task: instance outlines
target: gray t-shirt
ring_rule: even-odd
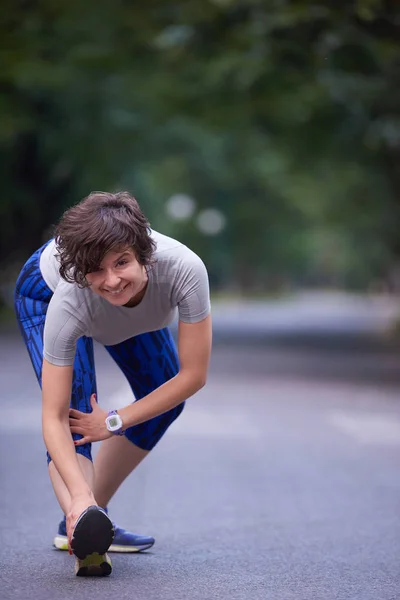
[[[40,269],[46,283],[54,293],[48,307],[44,332],[44,358],[53,364],[61,366],[74,364],[76,341],[82,336],[91,337],[104,345],[114,345],[139,334],[160,329],[170,324],[178,311],[179,319],[186,323],[195,323],[204,319],[210,312],[209,286],[207,273],[204,263],[194,252],[180,242],[152,230],[151,234],[157,246],[154,257],[155,261],[148,269],[148,285],[142,301],[135,307],[114,306],[89,288],[80,289],[76,284],[67,282],[60,277],[56,246],[54,240],[43,251],[40,262]]]

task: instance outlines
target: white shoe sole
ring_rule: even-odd
[[[107,552],[126,553],[136,553],[144,551],[152,547],[154,544],[148,544],[144,546],[137,547],[131,546],[126,546],[111,544],[107,551]],[[68,545],[66,536],[57,535],[54,539],[53,546],[57,549],[65,551],[68,550]]]

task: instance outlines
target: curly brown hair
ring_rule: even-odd
[[[136,200],[130,193],[125,191],[117,193],[93,192],[76,205],[70,208],[64,213],[55,229],[55,238],[58,249],[60,266],[59,271],[62,278],[68,282],[75,283],[80,287],[88,287],[86,275],[97,270],[104,256],[111,250],[116,251],[128,248],[132,248],[139,263],[145,266],[150,265],[155,248],[155,243],[150,236],[150,228],[149,223],[140,208]]]

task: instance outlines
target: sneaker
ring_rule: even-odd
[[[75,524],[71,541],[71,549],[77,558],[82,560],[91,555],[96,554],[101,556],[106,553],[113,540],[114,534],[114,528],[110,519],[104,510],[97,506],[89,506],[80,516]]]
[[[107,553],[100,555],[95,553],[90,555],[83,559],[76,557],[75,570],[75,576],[109,576],[112,571],[112,565]]]
[[[154,545],[155,541],[154,537],[140,535],[130,532],[114,524],[115,536],[112,544],[108,550],[115,552],[128,553],[142,552],[150,548]]]
[[[120,527],[113,523],[114,529],[114,538],[112,543],[108,549],[108,552],[135,553],[144,551],[150,548],[154,545],[155,541],[154,537],[140,535],[130,532]],[[66,528],[66,519],[65,518],[60,522],[57,535],[55,536],[53,544],[55,548],[62,550],[68,550],[68,546]]]

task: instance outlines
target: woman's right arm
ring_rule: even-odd
[[[71,496],[71,506],[82,507],[81,513],[88,506],[96,504],[91,489],[86,481],[79,465],[69,425],[69,412],[72,384],[73,366],[56,366],[44,359],[42,374],[42,425],[43,435],[46,447],[57,470],[65,484]],[[67,521],[74,521],[79,515],[73,514]]]

